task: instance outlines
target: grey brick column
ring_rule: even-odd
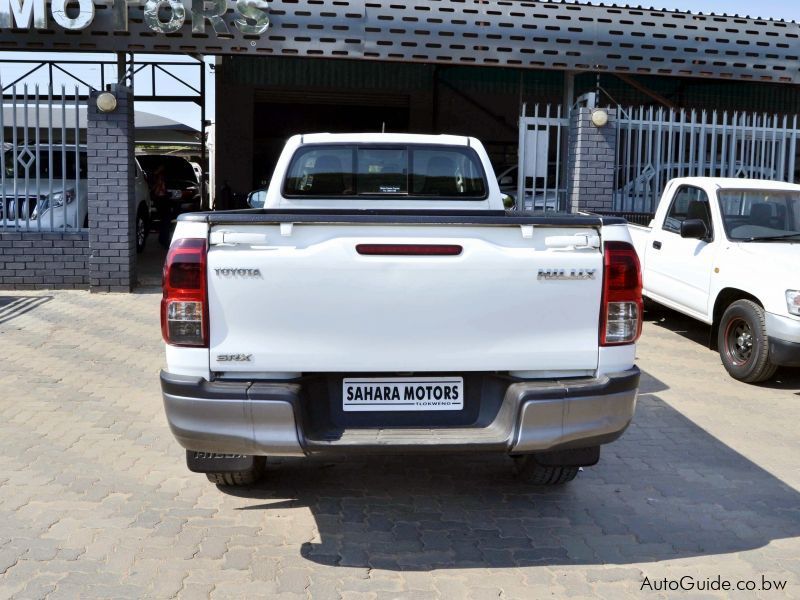
[[[92,292],[130,292],[135,280],[135,217],[130,208],[134,190],[134,106],[132,89],[119,85],[111,85],[109,91],[117,97],[117,107],[113,112],[103,113],[97,108],[96,99],[101,92],[92,92],[88,101],[87,112],[88,192],[88,206],[90,261],[90,288]]]
[[[568,163],[568,208],[574,211],[613,211],[614,172],[617,138],[617,129],[616,125],[617,109],[603,109],[609,114],[609,121],[604,127],[598,128],[591,121],[593,111],[598,109],[579,108],[573,110],[570,119]]]

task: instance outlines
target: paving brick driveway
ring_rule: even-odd
[[[639,590],[644,577],[751,579],[788,579],[787,591],[743,594],[739,597],[800,597],[800,373],[785,372],[771,388],[735,384],[724,372],[716,355],[701,345],[707,330],[671,312],[646,324],[638,362],[646,374],[636,420],[622,440],[604,450],[602,462],[562,489],[541,489],[515,482],[503,457],[381,458],[344,462],[288,461],[272,465],[264,482],[256,488],[222,491],[185,469],[183,453],[169,433],[162,412],[157,376],[162,360],[156,294],[90,296],[84,292],[0,293],[0,597],[38,598],[113,597],[252,598],[505,598],[662,596]]]

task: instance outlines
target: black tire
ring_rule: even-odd
[[[265,457],[256,457],[254,468],[243,471],[218,473],[207,473],[206,476],[211,483],[222,486],[244,486],[254,484],[260,480],[263,475],[265,461]]]
[[[738,300],[730,305],[725,311],[719,324],[718,335],[718,347],[722,362],[728,372],[733,378],[746,383],[756,383],[771,379],[778,367],[769,361],[769,347],[763,308],[751,300]]]
[[[574,466],[552,466],[539,464],[536,460],[534,455],[514,456],[514,473],[519,480],[535,485],[561,485],[574,480],[580,470],[580,467]]]
[[[146,208],[140,207],[137,213],[135,226],[136,248],[136,252],[140,254],[144,251],[149,227],[149,222]]]

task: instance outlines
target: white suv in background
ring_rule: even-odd
[[[3,154],[4,181],[0,191],[0,222],[7,227],[27,226],[35,230],[74,230],[88,227],[88,203],[87,154],[85,146],[79,146],[77,160],[74,146],[52,146],[41,144],[36,157],[36,148],[32,146],[18,148],[16,154],[8,146]],[[137,252],[143,252],[150,223],[150,195],[147,183],[138,161],[134,159],[135,179],[132,207],[136,216],[136,242]],[[29,162],[27,182],[24,163]]]

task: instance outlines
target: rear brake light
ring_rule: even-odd
[[[206,268],[207,247],[205,239],[193,238],[185,238],[175,241],[170,247],[163,271],[161,316],[162,334],[164,340],[167,344],[179,346],[208,347],[208,314]]]
[[[626,242],[608,241],[604,247],[604,264],[603,297],[601,308],[600,331],[600,346],[609,346],[635,343],[641,334],[643,305],[642,300],[642,281],[640,263],[634,247]]]
[[[383,255],[396,256],[420,256],[418,255],[452,256],[461,255],[463,248],[459,245],[431,244],[357,244],[356,249],[359,254],[377,256]]]

